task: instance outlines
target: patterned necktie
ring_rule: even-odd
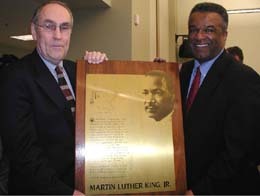
[[[75,118],[75,101],[71,91],[70,90],[68,85],[64,77],[64,75],[62,71],[63,68],[59,66],[56,66],[55,70],[57,74],[58,79],[58,83],[63,94],[68,102],[70,106],[71,111],[74,118]]]
[[[199,88],[200,84],[200,80],[201,76],[200,67],[198,67],[196,73],[196,74],[193,80],[192,85],[190,89],[190,90],[186,103],[186,111],[188,112],[194,100]]]

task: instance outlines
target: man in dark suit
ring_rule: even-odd
[[[0,195],[3,195],[8,194],[8,184],[9,166],[8,161],[4,152],[3,148],[1,134],[0,136]],[[9,55],[5,54],[7,55],[2,55],[2,57],[0,59],[0,84],[2,84],[5,78],[2,72],[3,72],[3,68],[10,65],[19,59],[14,55]],[[0,133],[2,132],[1,130]]]
[[[183,64],[180,72],[182,97],[184,117],[185,144],[187,168],[188,190],[185,194],[260,194],[260,176],[257,170],[257,166],[260,154],[259,151],[259,125],[258,121],[260,109],[260,77],[253,69],[249,67],[236,62],[230,55],[227,55],[224,49],[227,36],[228,18],[227,12],[222,6],[212,3],[198,3],[192,10],[189,17],[188,30],[189,28],[189,40],[193,55],[195,59]],[[194,94],[194,98],[189,109],[187,104],[190,94]],[[199,88],[197,92],[194,91],[196,84]]]
[[[9,194],[60,194],[65,195],[82,194],[74,188],[75,139],[75,120],[73,116],[75,109],[75,75],[75,63],[64,59],[68,51],[73,23],[73,19],[71,11],[63,2],[53,1],[42,4],[36,11],[32,19],[31,27],[31,31],[37,45],[35,50],[30,54],[24,57],[12,66],[8,66],[5,71],[7,77],[3,83],[1,99],[1,129],[3,136],[4,149],[7,153],[10,162],[9,189]],[[86,60],[93,63],[97,63],[107,58],[104,54],[100,53],[87,52],[85,56]],[[61,90],[58,83],[61,78],[64,82]],[[60,71],[58,74],[55,70],[59,66]],[[66,90],[65,96],[64,89]]]

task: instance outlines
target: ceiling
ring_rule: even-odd
[[[42,3],[47,0],[1,0],[0,13],[0,44],[5,47],[11,47],[32,50],[35,46],[33,41],[26,42],[8,38],[12,35],[17,35],[30,34],[30,20],[33,13],[36,7],[37,7]],[[63,0],[63,2],[67,3],[73,12],[79,9],[89,9],[109,7],[110,0]]]

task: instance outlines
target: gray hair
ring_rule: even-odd
[[[36,9],[32,17],[31,22],[35,24],[39,23],[38,22],[40,13],[45,6],[51,4],[57,4],[65,8],[69,13],[71,17],[71,20],[72,24],[71,24],[73,27],[73,16],[72,12],[66,3],[59,1],[52,0],[50,1],[45,2],[42,4],[37,8]]]

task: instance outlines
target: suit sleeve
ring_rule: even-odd
[[[65,184],[58,178],[54,169],[50,167],[50,165],[44,151],[42,150],[41,145],[34,121],[33,106],[34,108],[33,101],[29,88],[27,85],[26,73],[22,72],[15,72],[14,70],[5,71],[7,78],[2,87],[1,104],[2,112],[3,137],[6,150],[7,150],[10,161],[12,173],[15,172],[19,172],[19,176],[24,176],[25,178],[20,180],[28,187],[32,194],[63,194],[69,195],[73,193],[73,189]]]
[[[2,140],[0,137],[0,195],[3,195],[8,193],[8,186],[7,188],[8,182],[8,176],[9,168],[8,161],[3,153]]]

